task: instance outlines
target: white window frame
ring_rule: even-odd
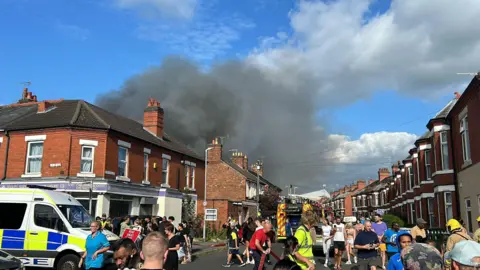
[[[432,176],[431,159],[430,150],[424,150],[424,156],[425,170],[425,174],[426,180],[431,180]]]
[[[467,162],[471,161],[470,142],[469,136],[468,119],[468,115],[466,115],[461,118],[460,123],[460,133],[462,144],[462,150],[463,162]]]
[[[472,232],[473,230],[473,228],[469,228],[470,224],[473,224],[473,220],[470,220],[472,217],[471,200],[470,197],[466,197],[468,198],[465,198],[466,217],[466,221],[467,231]],[[470,211],[470,217],[468,214]],[[467,200],[469,203],[469,204],[467,204]],[[469,205],[470,204],[470,206],[467,205]]]
[[[429,226],[433,226],[435,218],[434,202],[434,198],[427,198],[427,211],[429,218]]]
[[[445,215],[446,221],[447,221],[453,218],[453,196],[452,192],[444,192],[444,197]],[[447,199],[447,194],[451,194],[450,195],[451,202],[447,203],[446,197]],[[449,206],[451,211],[451,215],[449,218],[448,214],[447,209]]]
[[[143,179],[145,182],[149,182],[149,154],[146,152],[144,152],[143,161],[143,169],[144,179]]]
[[[441,160],[442,170],[449,170],[449,158],[448,139],[448,135],[447,131],[443,131],[439,133],[440,137],[440,144]],[[443,135],[445,135],[445,140],[443,140]],[[446,161],[445,159],[446,156]],[[444,148],[445,146],[445,150]]]
[[[195,168],[197,167],[193,166],[191,168],[191,181],[192,179],[191,183],[192,181],[191,185],[191,189],[195,190]]]
[[[410,203],[410,209],[411,223],[415,223],[414,222],[416,219],[416,214],[415,203]]]
[[[411,166],[407,168],[408,178],[409,184],[408,182],[409,188],[409,190],[413,190],[414,184],[414,178],[413,163],[412,166]]]
[[[119,155],[120,149],[124,149],[126,152],[125,161],[121,161],[118,157],[117,164],[117,171],[120,163],[120,162],[124,162],[125,164],[125,175],[121,176],[122,175],[117,176],[120,177],[128,178],[129,172],[128,168],[129,162],[129,148],[122,146],[118,146],[118,153]]]
[[[81,163],[83,160],[91,161],[92,165],[91,167],[91,171],[87,172],[88,171],[82,171],[82,166],[80,166],[80,173],[83,174],[93,174],[94,170],[94,163],[95,151],[95,147],[90,145],[82,145],[81,149]],[[83,152],[85,148],[90,148],[92,151],[92,156],[91,158],[85,157],[83,156]]]
[[[162,160],[162,185],[167,186],[168,186],[169,175],[170,167],[170,159],[163,157]],[[163,166],[165,162],[166,160],[166,168]],[[165,173],[165,182],[163,176]]]
[[[423,218],[422,204],[422,200],[420,200],[422,199],[418,200],[419,210],[419,214],[420,218]]]
[[[420,185],[421,180],[420,179],[420,173],[419,169],[420,165],[418,156],[417,154],[416,163],[416,176],[417,180],[415,186]]]
[[[433,139],[432,145],[433,149],[433,153],[434,163],[435,172],[438,171],[437,161],[436,150],[436,140],[434,136]]]
[[[35,140],[33,141],[28,141],[27,146],[27,152],[25,168],[25,175],[28,176],[35,176],[39,177],[41,176],[43,161],[43,160],[44,140]],[[40,172],[28,172],[29,159],[31,158],[41,158]],[[33,144],[42,144],[42,154],[37,156],[32,156],[30,155],[31,149],[31,145]]]

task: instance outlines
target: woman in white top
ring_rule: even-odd
[[[333,235],[332,234],[332,228],[328,220],[324,219],[323,221],[323,225],[321,226],[322,234],[323,245],[323,249],[325,256],[325,262],[324,266],[327,267],[328,267],[329,252],[332,242]]]

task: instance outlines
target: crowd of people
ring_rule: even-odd
[[[333,263],[334,269],[342,269],[342,259],[346,251],[347,260],[345,264],[349,265],[354,264],[353,269],[365,269],[374,270],[378,268],[392,270],[414,270],[433,269],[437,270],[480,269],[480,230],[475,233],[473,239],[466,231],[461,220],[452,219],[446,224],[449,234],[446,244],[440,243],[440,247],[437,247],[437,243],[428,237],[426,229],[427,222],[420,218],[416,221],[417,225],[409,231],[402,231],[398,223],[393,222],[389,229],[380,214],[376,214],[373,220],[362,218],[355,224],[350,223],[344,224],[339,216],[331,224],[327,219],[322,220],[321,230],[325,260],[324,267],[329,267],[329,250],[333,244],[334,258]],[[298,262],[298,258],[289,256],[278,262],[274,269],[314,269],[313,265],[303,265]],[[288,238],[283,248],[288,255],[300,240],[293,240]],[[480,217],[478,221],[480,226]]]
[[[192,245],[195,234],[191,224],[186,222],[182,222],[175,226],[175,221],[174,217],[156,217],[140,219],[127,216],[121,219],[111,219],[102,214],[102,217],[97,217],[95,221],[91,223],[90,229],[91,233],[87,238],[86,243],[86,252],[83,253],[79,263],[79,268],[83,268],[89,270],[105,269],[107,270],[154,269],[177,270],[179,263],[184,264],[190,263],[192,258]],[[111,245],[101,230],[109,230],[122,238]],[[104,255],[107,250],[113,250],[114,264],[110,265],[105,265]],[[128,232],[137,232],[135,238],[127,237]],[[150,265],[160,265],[159,258],[161,258],[161,268],[152,268],[146,266]],[[157,251],[163,252],[161,255],[157,254],[153,254]],[[150,263],[147,258],[151,258]]]

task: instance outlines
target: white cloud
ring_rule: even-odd
[[[83,41],[87,40],[90,36],[90,32],[88,29],[80,27],[81,26],[71,24],[67,24],[61,23],[60,22],[55,25],[57,30],[58,31],[63,35],[69,38],[76,40]]]
[[[318,90],[320,102],[331,104],[345,103],[367,96],[373,92],[382,89],[393,89],[409,94],[427,97],[454,91],[469,78],[456,75],[457,72],[477,72],[480,59],[480,38],[477,27],[480,23],[480,2],[475,0],[439,0],[434,3],[429,0],[393,0],[389,11],[365,20],[371,12],[369,8],[372,1],[364,0],[312,1],[298,1],[297,7],[289,14],[293,33],[287,40],[282,35],[264,39],[259,47],[253,50],[248,60],[265,68],[266,73],[276,80],[281,80],[291,85],[306,78],[312,79],[312,86]],[[284,45],[278,46],[279,41]]]
[[[116,5],[120,8],[125,9],[131,9],[137,11],[141,15],[148,18],[163,17],[167,17],[185,19],[189,19],[193,17],[197,3],[197,0],[114,0]]]
[[[342,164],[371,163],[373,164],[377,162],[380,163],[391,164],[397,160],[405,158],[408,154],[408,150],[414,147],[413,143],[417,140],[417,135],[404,132],[384,132],[369,133],[365,133],[357,140],[351,140],[348,136],[335,134],[329,135],[328,140],[338,147],[333,152],[332,158],[338,163]]]
[[[222,55],[232,47],[232,43],[240,39],[241,35],[241,31],[255,27],[255,24],[249,19],[239,14],[223,14],[214,8],[214,4],[210,3],[207,5],[200,5],[195,15],[190,20],[183,23],[177,22],[173,23],[169,21],[157,21],[149,23],[144,23],[139,26],[137,30],[137,36],[141,39],[156,42],[160,44],[167,44],[169,48],[175,53],[183,55],[198,61],[205,61],[212,60]]]

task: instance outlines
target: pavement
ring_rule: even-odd
[[[227,252],[225,247],[221,248],[212,249],[207,253],[201,253],[195,257],[192,263],[178,266],[180,270],[193,270],[204,269],[215,270],[226,269],[221,265],[226,263]],[[316,256],[317,265],[316,269],[333,269],[333,264],[329,268],[325,268],[323,265],[326,259],[322,256]],[[282,253],[282,244],[274,244],[272,248],[275,253],[280,256]],[[354,265],[347,265],[343,264],[341,269],[347,270],[351,269],[355,269]],[[274,265],[276,262],[272,256],[272,265],[266,265],[266,270],[272,270]],[[253,265],[247,265],[241,268],[244,269],[253,269]],[[235,261],[236,264],[229,268],[238,268],[238,261]],[[243,247],[239,250],[243,251]]]

